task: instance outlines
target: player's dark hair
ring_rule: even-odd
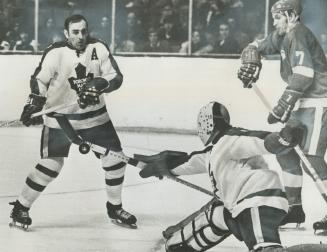
[[[79,14],[75,14],[75,15],[70,16],[67,18],[66,19],[64,24],[64,28],[67,30],[69,30],[69,25],[72,23],[76,23],[81,21],[84,20],[86,24],[86,27],[88,27],[88,22],[85,17]]]

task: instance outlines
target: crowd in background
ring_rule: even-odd
[[[0,0],[0,49],[12,51],[42,51],[50,44],[64,39],[63,30],[64,19],[71,14],[83,14],[90,22],[90,35],[106,42],[114,52],[173,53],[188,54],[189,50],[193,55],[214,54],[239,54],[244,47],[251,41],[264,37],[265,19],[265,1],[249,0],[193,0],[192,13],[192,26],[191,37],[189,41],[189,0],[116,0],[114,33],[112,37],[112,0],[39,0],[39,15],[38,42],[36,44],[34,26],[34,0]],[[327,51],[327,32],[321,32],[318,37]],[[276,0],[271,0],[272,5]]]

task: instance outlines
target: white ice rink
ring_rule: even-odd
[[[30,212],[33,222],[28,232],[8,228],[10,208],[8,202],[15,200],[21,189],[28,173],[35,165],[39,156],[39,146],[40,128],[19,128],[0,128],[0,157],[0,252],[8,252],[71,251],[110,252],[138,252],[165,251],[161,232],[168,226],[176,223],[184,217],[195,211],[208,201],[209,197],[200,192],[195,191],[173,181],[152,179],[141,179],[138,175],[138,169],[130,166],[127,169],[123,194],[124,208],[137,216],[138,220],[138,229],[134,230],[116,226],[108,220],[105,207],[106,195],[104,188],[104,176],[100,161],[91,154],[85,155],[80,155],[75,147],[71,149],[71,156],[67,159],[61,174],[43,193],[33,206]],[[166,149],[189,151],[201,149],[201,144],[197,137],[192,135],[158,134],[143,134],[119,132],[126,155],[137,153],[151,154]],[[327,207],[311,180],[305,175],[303,198],[305,211],[307,215],[304,231],[281,231],[281,238],[284,245],[291,245],[303,243],[327,243],[327,235],[313,235],[312,223],[327,214]],[[234,238],[230,237],[210,251],[229,252],[247,251],[245,245]],[[193,183],[210,189],[209,180],[205,174],[198,176],[183,177]],[[268,158],[273,167],[275,163],[274,159]]]

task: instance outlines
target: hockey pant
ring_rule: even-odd
[[[301,147],[311,165],[313,167],[327,189],[327,165],[324,159],[327,147],[327,108],[300,108],[300,109],[292,113],[292,117],[300,121],[305,126],[305,135]],[[302,179],[302,169],[311,176],[308,170],[298,156],[296,152],[293,150],[285,155],[277,156],[277,159],[283,171],[283,181],[290,206],[294,205],[298,205],[302,203],[301,197]],[[327,195],[321,195],[326,199],[327,199]]]
[[[278,230],[278,226],[287,213],[282,210],[265,206],[263,206],[247,209],[241,212],[236,218],[232,218],[231,214],[224,207],[221,202],[214,202],[211,207],[203,212],[188,224],[180,230],[174,233],[172,237],[167,240],[166,248],[175,247],[179,244],[191,248],[195,251],[205,251],[218,244],[223,240],[226,235],[233,234],[238,239],[245,242],[249,250],[272,246],[281,246]]]

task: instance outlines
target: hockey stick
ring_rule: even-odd
[[[299,145],[298,145],[294,147],[295,152],[296,152],[303,163],[304,163],[313,179],[319,191],[326,202],[327,202],[327,190],[325,186],[315,170]],[[253,89],[257,96],[258,96],[269,112],[273,109],[269,102],[261,91],[256,85],[251,83]]]
[[[64,104],[63,104],[51,107],[35,113],[31,115],[31,119],[32,118],[43,115],[47,114],[63,109],[65,109],[72,106],[77,105],[77,102],[72,102],[74,103]],[[0,124],[0,128],[4,127],[8,127],[15,124],[20,122],[20,119],[15,119],[10,121],[4,122]]]
[[[146,163],[139,161],[135,159],[113,151],[107,148],[97,145],[91,143],[83,140],[74,129],[68,119],[63,114],[55,113],[50,116],[55,118],[60,126],[63,130],[68,138],[75,144],[79,146],[79,150],[82,154],[86,154],[91,150],[97,153],[104,155],[111,155],[121,160],[121,161],[136,167],[143,169]],[[212,192],[204,188],[198,186],[189,182],[173,176],[169,176],[168,178],[184,185],[211,196],[215,196]]]

